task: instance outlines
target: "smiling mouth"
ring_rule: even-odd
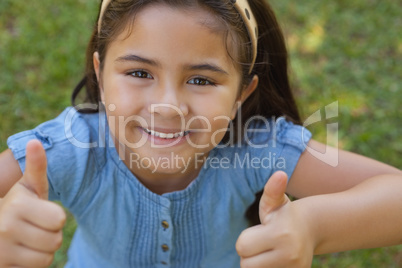
[[[185,131],[173,133],[164,133],[152,130],[150,130],[146,128],[142,128],[144,131],[150,135],[164,139],[172,139],[185,136],[189,134],[191,132],[189,131]]]

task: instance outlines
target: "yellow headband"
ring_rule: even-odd
[[[258,28],[256,20],[252,13],[251,9],[247,0],[231,0],[231,1],[234,5],[235,9],[238,11],[241,16],[244,23],[247,29],[252,46],[252,61],[250,65],[249,71],[249,75],[252,72],[255,62],[257,55]]]
[[[250,39],[252,46],[252,61],[250,67],[249,72],[250,74],[252,70],[257,56],[257,49],[258,31],[257,24],[256,20],[253,15],[250,7],[247,0],[231,0],[235,8],[241,16],[247,29]],[[98,34],[101,29],[101,22],[105,11],[112,0],[103,0],[100,12],[98,23]]]

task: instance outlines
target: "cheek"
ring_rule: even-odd
[[[117,86],[105,88],[105,106],[109,127],[112,134],[120,139],[122,134],[126,137],[134,135],[133,129],[137,126],[142,125],[146,125],[144,117],[142,116],[143,106],[143,101],[140,94],[135,94],[133,90],[128,90],[122,85],[117,85]]]
[[[215,146],[219,144],[226,133],[229,127],[230,122],[226,121],[228,120],[218,120],[215,122],[214,122],[212,135],[211,137],[211,141],[214,145]]]
[[[104,100],[106,104],[110,105],[114,105],[116,109],[115,113],[118,113],[120,111],[126,110],[130,107],[138,105],[140,97],[137,91],[127,82],[127,78],[119,74],[116,74],[110,71],[107,73],[110,75],[105,75],[104,84],[103,91],[104,89]]]
[[[237,96],[236,97],[235,92],[232,92],[231,88],[223,88],[225,89],[220,89],[215,93],[203,95],[198,95],[191,99],[192,107],[196,114],[200,114],[204,115],[208,117],[226,116],[230,116],[232,110],[235,104]]]
[[[119,143],[131,146],[131,145],[135,147],[137,143],[141,141],[142,135],[140,131],[140,127],[147,125],[144,119],[137,115],[127,115],[129,116],[122,115],[122,112],[117,111],[113,112],[107,111],[107,119],[109,127],[110,132],[119,142]]]
[[[114,89],[105,91],[105,97],[104,102],[105,100],[106,109],[111,112],[111,115],[118,116],[122,116],[127,117],[133,115],[138,114],[143,107],[143,102],[142,98],[139,94],[135,94],[134,91],[125,90],[122,88],[116,88]]]
[[[230,118],[233,106],[232,102],[226,101],[220,102],[210,102],[207,104],[200,106],[198,111],[194,111],[196,114],[201,115],[202,120],[198,120],[198,126],[194,126],[210,131],[204,133],[202,136],[202,140],[204,143],[208,142],[215,146],[219,144],[226,132],[231,123],[231,118]]]

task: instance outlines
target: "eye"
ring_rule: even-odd
[[[216,84],[211,81],[207,79],[198,77],[199,78],[194,78],[188,81],[189,84],[192,84],[200,86],[213,86]]]
[[[152,79],[154,78],[147,72],[142,70],[138,70],[130,72],[127,74],[137,78],[141,78]]]

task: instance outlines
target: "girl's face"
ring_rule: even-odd
[[[155,192],[166,192],[185,188],[196,176],[201,168],[203,159],[222,139],[228,127],[229,121],[234,118],[238,107],[236,101],[243,101],[256,87],[256,78],[239,97],[240,71],[228,54],[221,23],[204,9],[193,10],[172,8],[162,5],[150,5],[137,14],[134,23],[118,36],[109,46],[105,59],[103,70],[99,74],[99,62],[97,53],[94,54],[94,63],[100,83],[102,100],[105,104],[110,130],[123,161],[146,186]]]

